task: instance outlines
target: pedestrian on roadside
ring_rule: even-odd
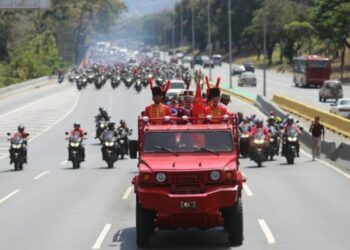
[[[315,116],[314,120],[311,125],[309,131],[312,135],[312,158],[314,162],[315,158],[320,158],[321,144],[321,135],[323,139],[324,142],[325,138],[325,131],[324,127],[320,122],[320,118],[319,116]]]

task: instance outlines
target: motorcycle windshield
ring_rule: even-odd
[[[14,144],[22,144],[23,142],[23,137],[22,139],[21,135],[17,135],[12,138],[11,139],[11,143]]]
[[[105,132],[103,136],[103,140],[106,142],[113,142],[115,140],[114,131],[109,131],[109,130]]]
[[[263,139],[265,135],[264,134],[262,129],[258,129],[254,135],[253,138],[258,140]]]
[[[81,141],[80,132],[76,131],[75,131],[71,137],[70,136],[69,141],[73,143],[77,143]]]
[[[241,127],[242,134],[243,133],[248,133],[250,130],[250,125],[245,125]]]
[[[297,133],[298,134],[296,129],[293,127],[288,127],[287,130],[286,134],[290,137],[297,137]]]

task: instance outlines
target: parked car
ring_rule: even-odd
[[[176,53],[176,56],[178,60],[180,60],[184,57],[184,53],[180,52]]]
[[[182,60],[182,63],[191,63],[193,61],[193,57],[189,55],[185,56],[184,56]]]
[[[209,67],[214,68],[214,63],[212,59],[211,59],[207,56],[202,56],[202,65],[204,68]]]
[[[254,72],[255,71],[255,67],[253,63],[246,63],[244,64],[245,70],[245,71]]]
[[[242,74],[242,73],[246,71],[246,70],[244,66],[245,65],[239,65],[235,64],[233,65],[232,74],[233,76]]]
[[[330,110],[330,113],[336,114],[342,116],[342,117],[350,119],[350,98],[340,98],[342,99],[338,99],[337,101]]]
[[[179,95],[180,93],[186,89],[186,85],[184,81],[183,80],[173,79],[175,80],[171,80],[170,83],[169,89],[166,94],[168,97],[173,96]]]
[[[212,58],[214,65],[222,66],[222,56],[219,54],[214,54],[212,57]]]
[[[246,72],[242,73],[239,77],[238,82],[238,86],[248,85],[252,86],[256,86],[257,85],[257,81],[255,76],[254,73],[250,72]]]
[[[343,98],[343,92],[341,82],[337,80],[325,80],[323,84],[319,91],[319,101],[322,102],[326,102],[328,98],[329,99],[335,99],[335,101],[336,101],[341,98]]]

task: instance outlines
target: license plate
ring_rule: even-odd
[[[196,202],[194,201],[181,201],[181,208],[184,209],[195,209],[196,207]]]

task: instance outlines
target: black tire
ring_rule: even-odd
[[[15,162],[14,163],[14,167],[15,171],[19,171],[19,163]]]
[[[114,167],[114,163],[111,161],[109,162],[108,163],[108,168],[113,168]]]
[[[228,214],[229,223],[230,225],[228,230],[229,232],[229,244],[232,246],[238,246],[242,245],[244,237],[243,236],[243,209],[242,204],[241,197],[239,197],[237,203],[231,208],[230,209]]]
[[[262,161],[261,160],[257,162],[259,168],[263,167],[262,166]]]
[[[154,229],[154,216],[152,212],[143,208],[142,207],[139,203],[137,199],[136,201],[136,240],[138,247],[147,247],[150,245],[150,241],[151,235]]]

